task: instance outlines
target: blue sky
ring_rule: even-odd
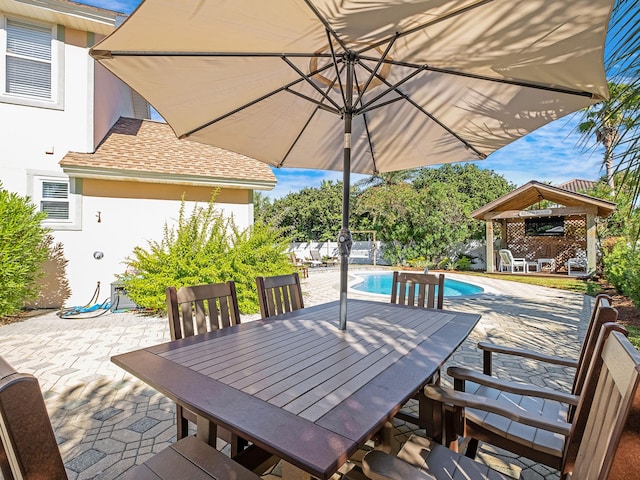
[[[581,119],[580,114],[573,114],[551,123],[497,151],[484,160],[476,162],[479,167],[493,170],[518,186],[532,180],[556,184],[576,178],[591,180],[596,180],[603,175],[602,164],[603,151],[600,147],[585,149],[580,142],[580,135],[576,133],[576,127]],[[317,187],[325,180],[342,180],[342,172],[294,169],[273,169],[278,181],[276,188],[264,193],[271,198],[278,198],[305,187]],[[123,13],[131,13],[140,2],[136,0],[90,0],[79,2]],[[366,176],[352,174],[352,183]]]

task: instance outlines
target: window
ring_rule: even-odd
[[[67,182],[42,180],[41,185],[41,190],[40,210],[47,214],[47,220],[69,220],[69,215],[70,211],[69,204],[69,183]]]
[[[58,78],[62,73],[63,42],[57,42],[58,27],[47,24],[43,24],[21,19],[6,17],[4,21],[4,31],[2,31],[0,46],[4,57],[2,63],[2,77],[0,81],[3,87],[0,93],[2,101],[37,106],[47,106],[51,108],[61,108],[62,95],[61,91],[62,81]]]
[[[43,172],[29,172],[30,186],[28,193],[39,211],[45,212],[47,216],[43,221],[44,225],[55,230],[77,230],[81,228],[81,207],[80,180]]]
[[[22,21],[8,18],[6,22],[6,93],[27,96],[50,99],[52,98],[52,31],[50,26],[32,24]]]

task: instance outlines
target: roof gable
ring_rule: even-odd
[[[535,181],[532,181],[524,185],[478,209],[471,213],[472,217],[479,220],[485,219],[487,215],[498,212],[512,211],[517,210],[523,210],[537,203],[541,200],[546,200],[569,207],[573,207],[592,206],[597,208],[597,215],[601,217],[606,217],[615,211],[616,207],[615,203],[610,202],[583,194],[577,193]]]
[[[271,189],[276,185],[276,178],[271,169],[267,164],[245,156],[216,147],[187,140],[178,140],[168,124],[159,122],[121,117],[113,126],[93,153],[85,153],[69,152],[59,163],[67,175],[84,178],[98,178],[123,179],[169,183],[180,183],[244,188]]]

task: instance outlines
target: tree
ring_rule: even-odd
[[[461,200],[466,217],[462,219],[470,233],[468,238],[483,238],[485,230],[484,223],[471,218],[471,212],[489,203],[514,189],[515,185],[509,182],[502,176],[489,169],[480,169],[476,164],[470,163],[463,164],[447,164],[437,168],[425,168],[421,169],[413,183],[415,188],[420,190],[431,187],[437,184],[445,184],[450,186],[461,195]]]
[[[266,205],[257,218],[267,219],[290,229],[289,233],[294,241],[304,241],[315,240],[320,241],[335,240],[341,225],[343,192],[342,191],[342,182],[336,182],[325,180],[318,188],[304,188],[298,192],[291,193],[280,199],[275,199],[271,205]],[[351,200],[351,212],[357,201],[354,188],[352,189]],[[357,229],[357,220],[352,220],[351,229]]]
[[[610,98],[584,110],[584,119],[577,127],[583,138],[595,136],[596,142],[602,144],[605,150],[603,163],[606,167],[606,176],[607,182],[612,191],[615,192],[614,175],[614,162],[613,151],[620,138],[620,130],[627,130],[632,127],[636,121],[625,106],[638,103],[637,93],[627,85],[609,82]]]
[[[422,258],[432,263],[438,258],[446,254],[448,249],[453,245],[469,237],[469,232],[464,205],[464,197],[451,185],[440,183],[418,190],[408,183],[392,185],[383,185],[369,188],[363,192],[359,199],[356,214],[367,217],[371,227],[378,232],[378,237],[385,245],[385,258],[394,263],[404,264],[411,260]]]

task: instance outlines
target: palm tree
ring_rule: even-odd
[[[617,105],[619,114],[626,119],[627,125],[632,124],[629,128],[617,134],[612,150],[616,149],[615,160],[617,170],[621,175],[617,176],[619,185],[624,184],[632,194],[634,205],[640,198],[640,62],[640,0],[617,0],[612,15],[607,36],[607,75],[610,80],[623,87],[614,89],[611,93],[609,103]]]
[[[628,110],[629,105],[637,104],[637,93],[627,85],[609,82],[610,98],[586,109],[584,121],[578,125],[578,129],[586,138],[594,134],[597,142],[602,144],[605,148],[603,163],[606,167],[606,181],[613,192],[615,190],[614,179],[614,160],[613,151],[620,141],[620,130],[626,131],[635,125],[636,119]]]
[[[359,181],[357,185],[365,188],[371,186],[391,186],[410,182],[416,174],[417,170],[415,169],[406,169],[408,170],[403,170],[379,173]]]

